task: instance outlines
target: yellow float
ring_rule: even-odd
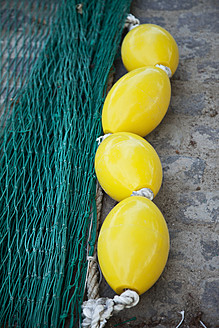
[[[137,134],[143,137],[152,131],[161,121],[166,113],[169,105],[171,94],[171,88],[169,79],[166,73],[162,69],[154,67],[144,67],[130,72],[125,75],[113,86],[107,96],[103,107],[102,118],[102,122],[104,133],[129,132]]]
[[[162,182],[162,168],[160,160],[155,150],[145,139],[133,134],[125,132],[121,132],[110,135],[100,145],[97,150],[95,158],[95,169],[98,181],[106,193],[115,200],[120,201],[130,196],[133,191],[137,191],[143,188],[148,188],[153,192],[154,196],[158,193]]]
[[[161,274],[165,266],[168,257],[169,247],[169,235],[167,226],[164,218],[161,212],[153,202],[143,197],[137,196],[133,196],[124,200],[114,207],[105,220],[101,228],[98,241],[98,258],[101,270],[106,280],[111,287],[117,294],[121,294],[126,289],[130,289],[136,291],[139,295],[148,290],[157,280]]]
[[[97,150],[95,158],[95,171],[100,184],[107,194],[119,202],[111,211],[106,218],[100,230],[97,249],[99,264],[104,277],[114,291],[121,296],[116,295],[113,299],[92,299],[86,302],[82,313],[86,316],[85,326],[97,319],[103,323],[116,311],[134,306],[138,303],[140,295],[147,291],[158,279],[163,271],[167,261],[170,245],[167,224],[162,214],[155,204],[151,201],[159,190],[162,182],[162,168],[159,157],[153,147],[142,137],[151,132],[160,122],[164,116],[169,105],[171,93],[169,78],[175,71],[179,60],[178,49],[175,41],[169,33],[161,27],[150,24],[145,24],[137,27],[127,34],[122,46],[122,55],[124,64],[130,72],[121,78],[112,88],[108,94],[103,107],[102,120],[103,130],[106,135],[97,139],[101,143]],[[130,25],[139,21],[130,14],[127,19]]]
[[[173,76],[177,68],[179,61],[179,53],[177,45],[174,39],[171,34],[161,27],[153,24],[142,24],[132,29],[130,32],[129,31],[123,41],[121,50],[122,58],[125,67],[129,71],[146,66],[150,65],[154,65],[160,64],[168,67],[171,71]]]

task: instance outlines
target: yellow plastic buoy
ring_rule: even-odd
[[[103,107],[102,118],[102,122],[104,133],[129,132],[137,134],[143,137],[152,131],[161,121],[166,113],[169,105],[171,94],[171,88],[169,79],[166,73],[162,69],[154,67],[146,67],[135,70],[124,75],[111,89],[107,96]]]
[[[101,270],[106,280],[111,287],[117,294],[121,294],[126,289],[130,289],[136,291],[139,295],[148,290],[157,280],[161,274],[165,266],[168,257],[169,247],[169,235],[167,226],[164,218],[161,212],[153,202],[143,197],[135,196],[125,199],[113,208],[106,218],[100,231],[98,242],[98,258]]]
[[[149,188],[153,192],[154,196],[158,193],[162,182],[162,168],[160,160],[154,148],[144,139],[131,133],[122,132],[113,134],[105,139],[100,145],[97,150],[95,158],[95,169],[98,181],[106,193],[115,200],[120,201],[132,195],[132,192],[145,188]]]
[[[151,24],[142,24],[132,29],[126,36],[123,41],[121,50],[123,63],[127,70],[130,71],[144,66],[160,64],[169,67],[173,75],[177,68],[179,61],[179,54],[178,47],[174,39],[169,32],[168,32],[163,28],[159,26]]]

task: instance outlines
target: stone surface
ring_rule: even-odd
[[[140,297],[140,303],[134,308],[121,312],[110,319],[106,327],[155,327],[160,328],[177,326],[181,319],[180,311],[185,311],[185,320],[181,327],[202,327],[200,320],[209,328],[219,327],[219,289],[218,236],[219,228],[217,219],[219,199],[217,172],[219,160],[218,155],[218,122],[217,103],[219,68],[217,60],[218,48],[218,1],[172,0],[134,0],[132,6],[131,12],[144,23],[151,23],[158,24],[167,29],[174,37],[179,45],[180,63],[177,71],[171,80],[172,90],[172,98],[168,112],[162,122],[146,139],[154,146],[162,161],[164,177],[162,188],[154,201],[163,213],[168,224],[171,240],[171,248],[167,265],[160,279],[150,290]],[[105,194],[102,216],[103,220],[116,203]],[[103,279],[101,286],[101,296],[113,297],[114,293]],[[116,62],[116,80],[126,72],[119,58]]]

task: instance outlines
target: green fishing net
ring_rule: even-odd
[[[79,327],[81,319],[81,305],[83,300],[87,267],[87,256],[93,254],[96,235],[96,212],[95,203],[96,181],[94,170],[94,157],[97,145],[96,139],[101,133],[101,112],[106,92],[107,81],[120,41],[125,18],[129,10],[130,0],[85,0],[79,5],[73,0],[8,0],[0,2],[0,24],[1,46],[0,65],[1,74],[0,105],[0,257],[0,327],[63,327],[68,324],[72,327]]]

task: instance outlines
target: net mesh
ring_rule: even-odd
[[[77,9],[75,0],[8,0],[0,2],[1,63],[0,120],[0,254],[1,258],[0,271],[0,327],[64,327],[67,322],[73,327],[77,327],[80,320],[80,308],[83,298],[87,267],[87,255],[93,255],[96,233],[95,189],[96,183],[93,164],[97,145],[95,140],[101,133],[101,111],[106,91],[107,80],[119,43],[125,18],[129,8],[130,0],[83,0],[83,8]]]

